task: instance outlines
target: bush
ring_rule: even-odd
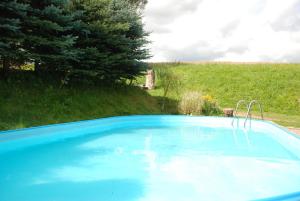
[[[200,115],[202,110],[202,101],[201,99],[202,95],[200,92],[196,92],[192,91],[194,92],[188,92],[184,94],[179,104],[179,108],[178,108],[180,113],[188,115]]]
[[[177,94],[179,94],[179,90],[181,85],[180,77],[173,72],[170,68],[166,67],[156,68],[155,71],[156,75],[159,81],[159,84],[163,91],[163,99],[161,111],[165,111],[165,107],[167,96],[169,93],[170,92],[174,92]]]
[[[172,91],[178,94],[180,89],[181,83],[180,77],[171,70],[171,68],[165,67],[155,68],[155,73],[159,81],[159,85],[162,87],[163,91],[163,97],[166,97],[170,91]]]
[[[191,92],[188,92],[184,94],[179,104],[179,108],[178,108],[180,113],[188,115],[204,115],[208,116],[213,115],[217,115],[222,114],[222,111],[215,100],[210,96],[209,95],[203,96],[200,92],[196,92],[195,91]]]
[[[212,96],[208,95],[201,97],[202,101],[202,106],[201,111],[203,115],[209,116],[214,115],[218,115],[223,113],[221,109],[218,105],[216,101],[216,100],[213,99]]]

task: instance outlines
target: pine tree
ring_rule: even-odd
[[[26,35],[24,42],[24,47],[30,54],[30,61],[35,63],[35,70],[38,71],[44,70],[53,71],[66,71],[70,66],[69,62],[76,58],[76,51],[74,51],[72,47],[75,42],[75,38],[71,32],[72,26],[74,22],[72,14],[68,11],[67,7],[69,4],[69,0],[25,0],[30,6],[28,10],[28,16],[24,21],[22,27],[23,27],[23,31]]]
[[[121,71],[122,78],[133,79],[137,75],[139,75],[141,71],[145,69],[145,64],[142,60],[149,58],[148,49],[144,46],[149,43],[146,39],[148,33],[143,29],[142,18],[137,7],[133,6],[126,1],[118,0],[112,0],[111,7],[112,14],[110,15],[113,23],[117,24],[121,24],[125,25],[126,29],[116,30],[114,35],[115,39],[113,40],[111,45],[116,48],[114,50],[114,55],[118,57],[115,64],[114,68],[117,68],[120,73]],[[140,4],[146,1],[135,1],[136,3],[140,2]]]
[[[81,10],[84,14],[81,19],[82,23],[80,31],[77,31],[78,37],[76,47],[81,50],[79,62],[74,65],[74,73],[83,76],[91,76],[99,80],[114,81],[125,79],[131,79],[140,73],[143,66],[145,66],[142,60],[148,58],[148,50],[143,47],[147,42],[145,38],[147,35],[143,29],[143,25],[141,21],[141,17],[136,7],[126,1],[120,0],[74,0],[73,2],[77,10]]]
[[[137,8],[142,8],[143,9],[147,3],[149,1],[147,0],[128,0],[129,3]]]
[[[0,60],[2,64],[2,75],[5,76],[11,65],[17,62],[17,61],[24,60],[25,51],[22,48],[22,43],[25,37],[21,29],[21,24],[22,20],[26,17],[27,8],[28,8],[26,4],[19,3],[15,0],[2,0],[0,3]]]
[[[143,1],[113,0],[4,0],[0,2],[0,35],[1,33],[0,46],[1,60],[6,71],[10,64],[18,60],[35,63],[35,71],[43,72],[46,71],[63,72],[64,75],[69,74],[80,78],[84,78],[109,81],[116,81],[124,79],[132,79],[137,75],[141,73],[141,69],[145,66],[142,61],[148,57],[148,50],[144,47],[147,42],[146,38],[147,34],[143,29],[139,6]]]

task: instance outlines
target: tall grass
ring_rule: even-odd
[[[82,120],[119,115],[142,114],[159,114],[160,110],[156,100],[144,91],[136,87],[131,86],[117,85],[109,87],[100,86],[82,85],[61,88],[59,83],[50,79],[48,80],[42,80],[35,77],[26,75],[22,79],[18,78],[11,78],[8,82],[0,81],[0,130],[20,128],[49,124]]]
[[[195,64],[182,64],[178,65],[177,62],[175,65],[169,64],[163,64],[164,67],[168,67],[180,77],[182,83],[180,95],[187,91],[202,91],[202,93],[211,95],[218,100],[219,104],[223,107],[234,107],[237,101],[241,99],[251,100],[255,99],[261,101],[266,112],[273,112],[283,114],[287,114],[300,115],[300,64],[235,64],[217,63]],[[180,97],[174,93],[169,95],[172,98],[177,99]],[[156,64],[153,68],[161,68],[161,64]],[[159,87],[156,92],[151,92],[154,94],[159,94]]]

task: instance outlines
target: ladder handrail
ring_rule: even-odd
[[[248,109],[248,105],[246,100],[239,100],[236,105],[236,107],[233,115],[232,126],[233,124],[235,119],[239,120],[238,119],[238,116],[237,115],[238,109],[241,103],[244,103],[247,109]]]
[[[246,125],[246,123],[249,117],[250,114],[250,122],[252,118],[251,117],[251,109],[252,107],[255,103],[259,105],[259,107],[262,121],[264,119],[263,116],[263,112],[262,107],[259,101],[255,100],[253,100],[249,103],[248,108],[246,118],[244,122],[244,128]]]

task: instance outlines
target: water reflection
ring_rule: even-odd
[[[255,133],[238,129],[227,129],[219,130],[194,126],[192,127],[166,127],[135,129],[116,131],[110,134],[69,140],[13,152],[0,156],[0,201],[21,201],[49,200],[96,201],[127,200],[157,201],[168,200],[176,201],[183,200],[225,200],[224,196],[230,200],[245,200],[264,197],[276,193],[289,193],[300,188],[300,166],[299,159],[292,154],[279,143],[264,133]]]
[[[108,201],[131,201],[138,200],[144,193],[144,186],[139,180],[125,179],[111,179],[107,180],[102,180],[91,182],[59,182],[36,185],[32,185],[17,189],[18,193],[14,193],[11,191],[1,191],[1,196],[0,194],[1,201],[42,201]]]

